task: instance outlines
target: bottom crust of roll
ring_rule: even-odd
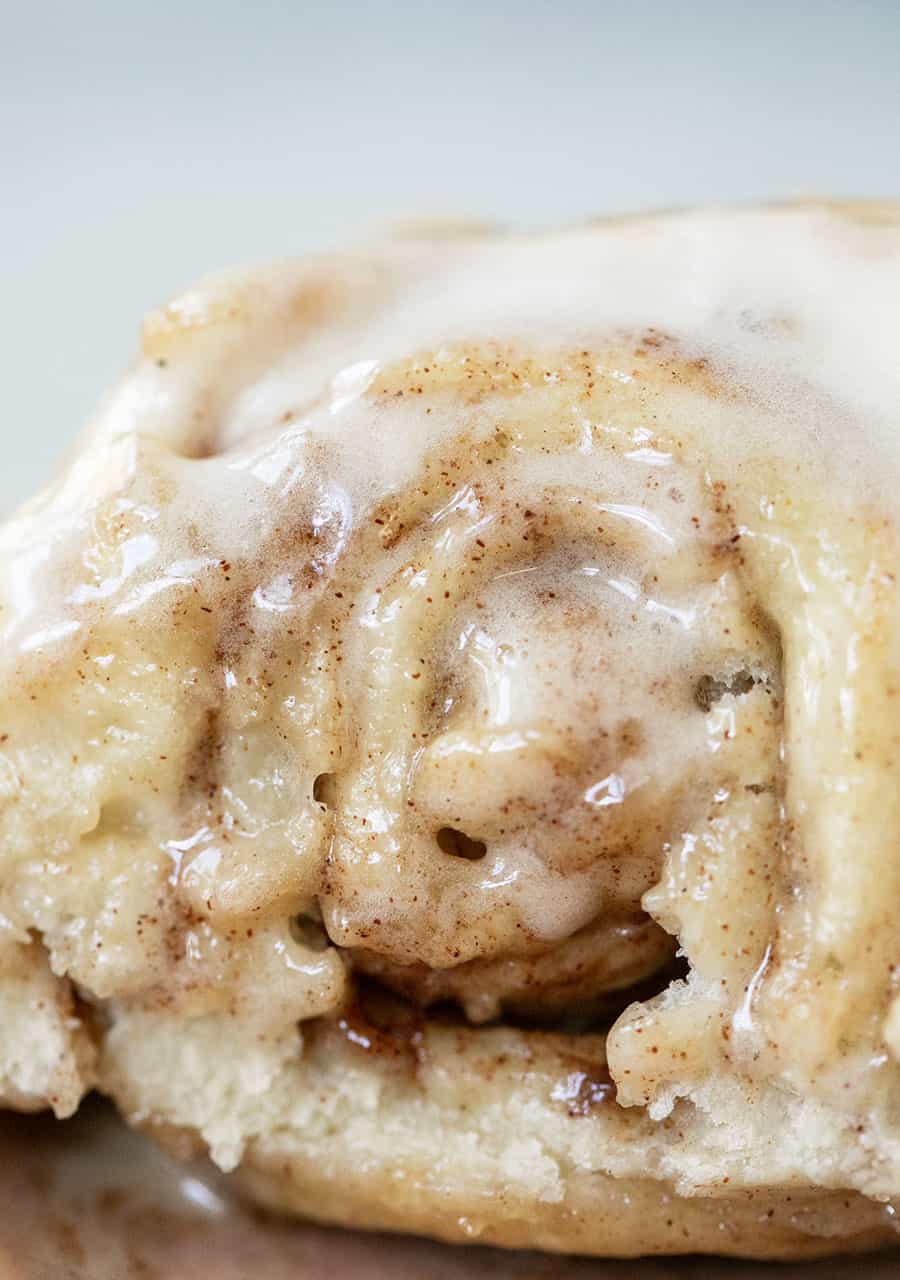
[[[858,1192],[841,1190],[841,1138],[819,1112],[763,1095],[720,1094],[717,1101],[681,1102],[664,1121],[652,1121],[643,1109],[619,1107],[605,1062],[604,1038],[501,1027],[474,1029],[430,1019],[387,1030],[354,1015],[308,1025],[293,1039],[246,1038],[218,1020],[198,1020],[186,1027],[162,1016],[127,1014],[110,1030],[101,1059],[101,1084],[132,1122],[181,1157],[208,1150],[244,1193],[267,1208],[331,1224],[425,1235],[447,1241],[613,1257],[700,1252],[763,1259],[809,1258],[888,1245],[897,1241],[884,1206]]]

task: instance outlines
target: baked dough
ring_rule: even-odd
[[[784,1258],[889,1243],[900,1198],[900,934],[894,921],[900,893],[900,594],[898,590],[900,215],[893,206],[854,204],[704,211],[619,220],[547,235],[503,235],[481,227],[424,227],[329,258],[234,273],[200,286],[146,319],[140,359],[105,405],[64,474],[0,531],[0,1097],[12,1107],[48,1104],[64,1115],[95,1085],[131,1120],[180,1152],[205,1148],[261,1202],[327,1220],[507,1245],[619,1255],[697,1251]]]

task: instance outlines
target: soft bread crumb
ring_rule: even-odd
[[[51,973],[45,950],[35,944],[6,944],[0,948],[0,1105],[28,1112],[50,1107],[60,1119],[72,1114],[94,1081],[95,1049],[87,1028],[76,1012],[69,982]]]

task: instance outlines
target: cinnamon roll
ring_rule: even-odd
[[[507,235],[479,226],[427,226],[333,256],[235,273],[203,284],[146,319],[140,356],[55,482],[0,530],[0,1099],[68,1114],[91,1087],[110,1095],[127,1119],[179,1152],[206,1151],[262,1204],[324,1220],[505,1245],[623,1256],[701,1251],[764,1257],[811,1256],[890,1243],[900,1202],[900,853],[900,423],[900,214],[894,206],[856,203],[677,213],[606,222],[546,235]]]

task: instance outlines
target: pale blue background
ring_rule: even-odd
[[[547,0],[305,4],[262,0],[0,2],[0,285],[0,509],[36,484],[130,353],[141,312],[208,269],[336,242],[367,220],[419,211],[480,213],[516,223],[535,224],[579,218],[594,212],[709,200],[742,200],[816,192],[900,196],[900,0],[706,2]]]

